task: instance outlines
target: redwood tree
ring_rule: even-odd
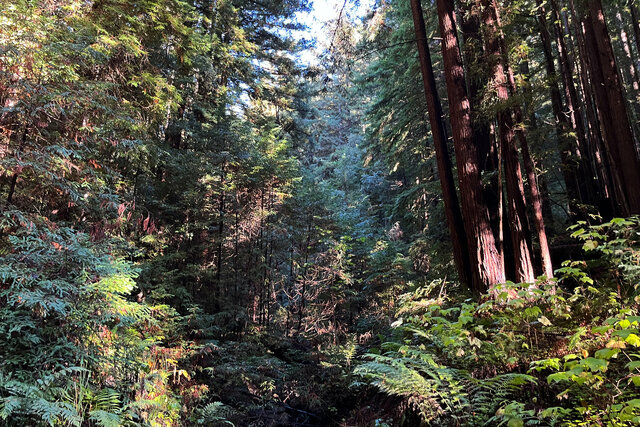
[[[486,52],[491,66],[492,80],[498,100],[502,103],[497,114],[501,146],[504,158],[509,225],[515,260],[517,281],[532,282],[535,278],[533,267],[531,244],[529,234],[526,206],[522,176],[516,143],[515,125],[512,114],[512,109],[504,105],[509,99],[509,91],[505,66],[502,56],[501,43],[497,23],[497,11],[493,0],[483,0],[482,4],[483,8],[482,17],[484,23]]]
[[[421,2],[420,0],[411,0],[411,6],[421,69],[431,128],[434,144],[447,221],[451,236],[454,258],[461,280],[468,285],[471,285],[471,266],[467,241],[463,220],[456,191],[452,168],[452,162],[447,147],[447,139],[441,103],[438,95],[426,32]]]
[[[604,140],[612,162],[612,169],[621,201],[623,214],[631,214],[640,213],[640,192],[637,187],[640,182],[640,164],[626,105],[622,86],[605,19],[601,0],[588,0],[588,9],[583,19],[583,24],[590,63],[592,83],[595,89],[596,104],[605,136]]]
[[[477,147],[473,144],[473,135],[469,97],[466,88],[465,75],[457,36],[456,19],[453,0],[436,0],[440,32],[442,39],[442,50],[449,105],[451,124],[454,142],[464,222],[468,240],[473,271],[473,289],[477,292],[486,291],[490,286],[505,281],[504,264],[501,258],[492,232],[489,211],[483,197],[481,176],[477,161],[478,157]]]

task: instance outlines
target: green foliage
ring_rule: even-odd
[[[470,369],[483,369],[483,364],[506,363],[511,353],[500,341],[489,339],[491,324],[501,319],[484,319],[477,314],[482,309],[474,303],[463,303],[444,308],[443,282],[434,282],[428,286],[416,289],[413,293],[404,295],[398,313],[404,316],[395,323],[399,341],[383,344],[384,355],[368,355],[373,361],[364,363],[355,368],[355,373],[369,380],[387,394],[403,396],[420,414],[422,419],[429,422],[454,422],[470,426],[485,422],[521,390],[523,384],[537,381],[532,376],[516,373],[506,373],[478,379]],[[428,298],[434,290],[440,292],[436,298]],[[504,328],[495,338],[509,334]]]
[[[357,89],[367,101],[364,119],[367,125],[363,143],[366,150],[365,165],[370,169],[378,169],[388,182],[383,199],[387,205],[387,215],[390,227],[394,227],[403,232],[403,241],[409,244],[406,253],[413,266],[402,271],[408,275],[415,270],[431,279],[446,276],[453,281],[452,272],[456,271],[451,255],[450,240],[446,227],[441,226],[446,221],[429,121],[426,118],[426,101],[414,39],[415,35],[409,2],[394,1],[382,3],[371,17],[359,46],[366,61],[357,74]],[[437,33],[437,14],[432,13],[425,15],[428,38]],[[436,71],[441,64],[440,49],[432,48],[431,53]],[[438,88],[442,99],[446,90],[438,79]]]
[[[610,286],[620,286],[620,290],[625,296],[637,290],[637,286],[640,281],[640,220],[637,216],[625,219],[621,218],[615,218],[610,221],[595,225],[588,226],[584,220],[569,228],[572,232],[571,236],[581,241],[585,252],[595,258],[589,263],[591,269],[604,268],[609,274],[599,278]]]
[[[220,402],[213,402],[208,404],[202,409],[200,417],[198,423],[202,424],[211,425],[228,425],[235,426],[232,422],[227,420],[225,417],[226,408],[225,405]]]
[[[638,393],[640,361],[637,349],[640,344],[640,333],[636,290],[629,280],[635,270],[637,220],[632,218],[591,226],[579,224],[573,236],[588,243],[584,249],[590,257],[587,262],[569,261],[556,271],[557,280],[542,279],[533,285],[508,283],[494,288],[481,304],[447,295],[445,281],[437,281],[401,296],[396,315],[394,338],[357,367],[354,372],[387,394],[403,397],[425,422],[444,424],[517,426],[543,424],[582,425],[581,422],[612,425],[634,424],[638,422]]]
[[[101,425],[122,425],[125,421],[146,420],[154,423],[154,417],[169,413],[167,402],[150,402],[145,406],[156,407],[157,415],[142,413],[141,400],[146,393],[135,384],[144,384],[164,371],[147,368],[155,358],[155,354],[172,313],[165,307],[138,303],[127,299],[135,287],[137,271],[128,263],[113,256],[119,246],[116,241],[91,242],[88,235],[69,228],[57,227],[37,217],[30,220],[16,212],[9,211],[4,214],[3,229],[15,229],[8,237],[8,253],[1,258],[0,278],[3,285],[0,295],[3,303],[1,310],[0,342],[2,346],[0,380],[0,415],[16,425],[57,424],[79,425],[90,419]],[[167,376],[160,380],[154,380],[155,393],[161,392],[159,385],[169,381]],[[167,391],[166,399],[175,400],[172,392]]]
[[[426,255],[417,244],[409,257],[405,230],[426,211],[428,187],[419,183],[414,189],[400,188],[401,169],[388,180],[388,159],[372,161],[364,155],[363,105],[351,82],[364,63],[353,59],[359,25],[343,19],[336,40],[340,58],[325,70],[303,69],[294,57],[302,44],[295,42],[296,14],[308,8],[306,0],[186,2],[181,0],[107,1],[3,1],[0,40],[0,191],[3,195],[0,228],[0,417],[13,425],[162,425],[235,423],[239,413],[258,422],[257,407],[274,411],[266,419],[296,420],[337,411],[361,342],[372,340],[390,312],[393,298],[413,276],[411,266]],[[279,347],[260,339],[292,335],[298,340]],[[410,159],[418,145],[395,151]],[[211,343],[231,342],[222,356]],[[410,172],[410,180],[429,169],[421,166]],[[416,138],[423,126],[411,127]]]
[[[517,394],[524,384],[535,382],[535,378],[525,374],[509,373],[483,379],[474,378],[467,371],[438,364],[431,355],[418,346],[402,346],[398,347],[386,344],[393,349],[383,355],[370,354],[366,356],[372,360],[360,365],[355,369],[354,373],[366,379],[385,393],[402,397],[418,412],[424,421],[437,423],[454,422],[466,425],[475,425],[486,422],[504,405],[510,402],[509,398]]]
[[[541,371],[547,370],[556,371],[547,376],[547,381],[551,384],[557,383],[566,388],[558,397],[578,396],[580,404],[571,409],[592,422],[599,422],[604,419],[615,420],[622,424],[626,422],[636,423],[640,420],[638,410],[638,378],[640,363],[636,350],[640,345],[638,326],[638,316],[624,315],[630,310],[622,310],[619,317],[610,317],[600,326],[593,326],[590,332],[600,339],[595,339],[590,349],[583,348],[580,353],[570,353],[562,357],[532,362],[532,370]],[[594,351],[591,356],[589,350]]]
[[[108,426],[387,424],[392,417],[371,390],[378,389],[400,401],[409,424],[417,419],[435,424],[516,426],[568,422],[582,418],[594,423],[638,422],[640,365],[637,286],[640,279],[639,219],[615,219],[595,227],[583,221],[571,229],[586,251],[586,259],[566,261],[557,272],[557,279],[497,286],[476,302],[455,284],[449,242],[425,110],[408,2],[377,2],[366,23],[358,23],[347,10],[330,29],[331,46],[317,67],[301,63],[298,14],[309,7],[307,0],[129,1],[0,0],[0,341],[0,423],[19,426],[45,425]],[[534,2],[518,0],[505,20],[510,58],[540,68],[533,48],[524,42]],[[536,70],[529,84],[516,75],[517,83],[533,92],[522,97],[525,112],[550,114],[535,91],[540,82]],[[486,98],[479,113],[494,114],[501,106]],[[482,77],[484,63],[469,64],[473,78]],[[436,14],[427,14],[429,38],[436,29]],[[375,387],[356,382],[359,394],[347,389],[358,377]],[[550,125],[532,131],[545,141]],[[390,336],[383,338],[392,317],[397,318]],[[438,49],[433,50],[437,75],[440,67]]]

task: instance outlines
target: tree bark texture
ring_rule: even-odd
[[[420,0],[411,0],[411,5],[420,63],[429,117],[435,150],[447,221],[451,237],[455,262],[461,281],[471,288],[472,282],[472,272],[466,233],[464,227],[463,219],[456,191],[454,178],[452,170],[453,165],[447,147],[447,139],[441,103],[437,91],[436,83],[427,39],[422,7]]]
[[[515,280],[519,282],[533,282],[535,278],[526,210],[526,204],[522,176],[516,143],[516,134],[512,108],[504,106],[509,100],[509,91],[505,63],[502,52],[497,19],[497,10],[493,0],[482,0],[483,9],[482,16],[485,27],[485,45],[488,62],[491,64],[494,89],[496,93],[498,101],[502,104],[499,108],[497,115],[499,129],[500,141],[504,157],[505,176],[507,195],[508,216],[516,268],[516,275]]]
[[[592,83],[596,88],[596,103],[605,132],[605,143],[611,157],[613,165],[612,170],[615,175],[622,197],[623,215],[640,213],[640,192],[638,188],[640,181],[640,165],[626,106],[622,87],[605,19],[601,0],[588,0],[589,9],[584,21],[587,43],[587,50],[590,57],[594,81]]]
[[[436,0],[439,19],[439,26],[442,39],[442,49],[449,104],[451,123],[455,148],[461,194],[463,216],[468,239],[471,263],[474,268],[473,286],[474,292],[484,292],[493,285],[504,282],[504,264],[497,249],[491,226],[489,212],[483,198],[481,174],[477,163],[478,156],[477,149],[473,144],[470,105],[466,87],[464,70],[457,35],[455,14],[453,0]]]

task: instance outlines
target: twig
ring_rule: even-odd
[[[333,48],[335,40],[338,30],[340,27],[341,21],[343,14],[345,8],[348,1],[349,0],[344,0],[342,7],[340,10],[337,20],[336,25],[331,41],[329,48],[329,52],[331,52]]]

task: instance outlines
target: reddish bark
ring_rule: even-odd
[[[436,85],[427,38],[422,8],[420,0],[411,0],[411,5],[424,87],[435,150],[447,221],[452,241],[455,263],[457,267],[461,281],[470,287],[472,283],[471,263],[469,257],[468,243],[458,199],[452,169],[453,164],[448,152],[446,132],[443,120],[443,112]]]
[[[596,102],[603,126],[605,130],[605,143],[612,159],[612,169],[623,200],[623,214],[631,214],[640,213],[640,192],[637,187],[640,182],[640,162],[636,149],[630,122],[627,113],[623,91],[603,11],[601,0],[588,0],[589,10],[584,22],[586,32],[587,48],[590,57],[596,96]]]
[[[533,266],[531,244],[529,236],[528,223],[526,212],[526,204],[522,176],[516,143],[516,131],[511,108],[502,106],[498,112],[498,122],[501,145],[504,157],[505,175],[509,223],[516,266],[516,275],[515,280],[519,282],[533,282],[535,278]],[[509,99],[509,87],[506,68],[502,53],[502,44],[498,28],[498,13],[493,0],[482,0],[483,7],[482,18],[485,25],[485,44],[488,60],[492,67],[493,84],[499,101],[505,104]]]
[[[466,76],[468,85],[470,106],[472,115],[473,136],[474,144],[478,150],[478,164],[482,175],[487,175],[492,178],[484,185],[483,196],[489,210],[493,232],[496,239],[496,245],[503,259],[504,255],[501,226],[502,222],[501,190],[501,184],[498,171],[500,163],[498,159],[498,149],[495,139],[492,134],[491,124],[488,119],[478,112],[486,86],[486,77],[482,37],[480,30],[481,21],[479,4],[477,0],[465,0],[460,2],[462,21],[461,26],[464,46],[463,50],[466,69]]]
[[[561,20],[556,0],[552,0],[552,20],[556,22],[554,26],[561,73],[567,107],[567,111],[571,126],[575,130],[576,138],[566,138],[561,143],[561,153],[568,195],[570,200],[570,211],[575,216],[580,214],[579,203],[596,204],[597,185],[594,181],[596,174],[591,165],[591,159],[582,112],[582,103],[579,98],[573,78],[575,69],[573,58],[565,43],[564,32],[560,24]],[[546,32],[546,25],[541,26],[541,35],[543,39],[544,54],[547,59],[547,64],[553,65],[550,36]]]
[[[620,40],[623,50],[628,62],[627,66],[623,68],[623,69],[629,80],[629,86],[633,88],[634,98],[640,90],[640,83],[638,79],[638,71],[637,66],[625,27],[625,21],[621,13],[617,12],[616,18],[620,27]],[[633,103],[637,105],[637,102]]]
[[[562,163],[562,170],[569,200],[570,210],[574,213],[577,209],[575,206],[580,197],[578,190],[578,183],[577,174],[575,166],[571,161],[572,154],[574,151],[573,145],[577,142],[570,135],[569,123],[566,115],[563,111],[563,106],[561,94],[556,81],[556,73],[550,35],[548,28],[544,9],[542,7],[542,0],[538,0],[537,3],[539,8],[538,19],[548,81],[549,81],[552,109],[556,125],[556,131],[559,144],[559,151]],[[558,50],[563,51],[559,43]]]
[[[618,207],[618,191],[611,172],[610,161],[605,149],[603,139],[603,132],[595,106],[595,94],[589,78],[590,62],[586,47],[584,32],[578,18],[573,0],[569,0],[569,7],[574,28],[576,43],[578,47],[579,68],[579,84],[583,95],[582,103],[585,107],[587,128],[589,140],[585,147],[589,157],[589,165],[591,171],[595,171],[592,176],[597,176],[598,190],[601,198],[600,211],[606,217],[612,217],[614,212],[622,210]],[[562,14],[565,31],[559,30],[560,37],[567,32],[571,36],[568,19]],[[554,11],[559,17],[556,4]]]
[[[473,290],[482,293],[495,284],[504,282],[504,265],[500,257],[491,228],[489,212],[483,198],[481,176],[477,161],[478,157],[477,148],[473,145],[470,105],[466,87],[464,70],[457,37],[456,22],[453,0],[436,0],[442,44],[443,59],[449,102],[451,123],[455,148],[461,194],[463,215],[467,234],[473,271]]]
[[[542,198],[539,190],[535,164],[531,155],[524,125],[523,113],[519,104],[513,105],[513,112],[516,123],[516,134],[519,140],[531,198],[531,204],[533,215],[533,220],[539,245],[542,274],[549,278],[553,277],[553,269],[546,231],[544,221],[542,203]],[[503,35],[501,33],[501,26],[499,12],[495,0],[492,1],[496,29],[495,34],[499,41],[502,57],[506,58],[507,50]],[[512,94],[516,94],[516,85],[513,71],[508,61],[504,59],[504,63],[503,67],[506,68],[508,87]]]

